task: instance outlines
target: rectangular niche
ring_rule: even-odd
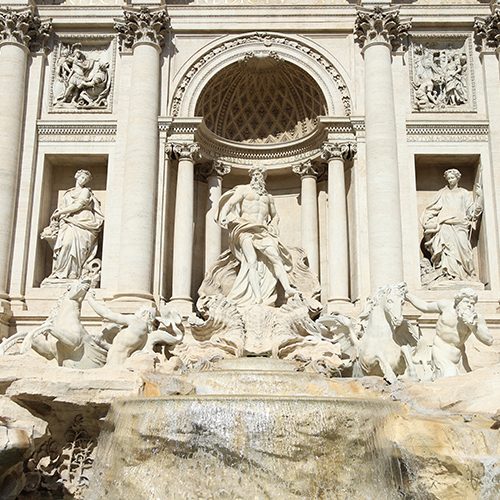
[[[431,257],[431,253],[426,250],[424,243],[424,233],[422,225],[422,217],[427,206],[429,206],[436,197],[439,190],[445,187],[447,183],[444,177],[444,172],[449,169],[457,169],[461,174],[459,186],[474,194],[474,187],[476,183],[482,183],[480,161],[480,156],[476,154],[465,154],[461,155],[449,154],[416,154],[415,159],[415,164],[417,199],[419,223],[418,224],[421,266],[425,264],[422,259]],[[482,222],[483,216],[482,214],[477,221],[475,230],[471,231],[469,240],[472,246],[473,261],[478,280],[488,288],[489,279],[488,264],[486,249],[486,231]],[[427,287],[423,279],[423,286]],[[452,280],[449,287],[453,287]]]
[[[66,191],[75,186],[75,175],[78,170],[88,170],[92,175],[92,179],[88,184],[101,206],[101,211],[106,217],[106,192],[108,156],[104,154],[45,154],[44,163],[40,209],[38,220],[36,257],[33,283],[33,287],[40,287],[42,281],[52,274],[53,252],[48,242],[40,238],[42,231],[49,225],[52,214],[60,205]],[[102,259],[102,251],[103,233],[105,226],[105,222],[102,230],[99,234],[97,241],[98,248],[95,258]]]
[[[417,112],[471,112],[476,111],[476,101],[475,82],[473,68],[473,50],[471,38],[464,34],[449,34],[445,35],[415,34],[412,38],[410,53],[410,80],[411,98],[413,110]]]
[[[49,112],[66,113],[81,113],[112,112],[115,61],[116,53],[116,42],[113,36],[94,34],[76,34],[62,36],[56,45],[52,55],[49,94]]]

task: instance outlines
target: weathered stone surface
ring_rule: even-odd
[[[443,500],[464,498],[469,499],[494,500],[500,496],[500,434],[495,430],[490,430],[490,420],[483,418],[465,419],[461,416],[449,417],[437,413],[428,416],[411,413],[404,415],[394,415],[386,421],[385,431],[387,439],[392,443],[394,456],[399,460],[402,477],[402,489],[410,498],[439,499]]]
[[[36,443],[47,436],[47,423],[40,419],[35,417],[28,411],[12,401],[7,396],[0,396],[0,498],[14,498],[23,487],[24,479],[22,472],[22,462],[34,451]]]
[[[500,385],[500,363],[491,367],[479,369],[461,376],[444,378],[433,382],[419,383],[421,384],[406,382],[403,389],[397,389],[396,393],[402,400],[406,400],[417,407],[436,410],[446,410],[459,413],[477,413],[496,414],[500,408],[500,393],[498,389]]]

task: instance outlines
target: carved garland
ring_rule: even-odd
[[[205,64],[216,56],[230,49],[250,43],[261,42],[269,47],[273,44],[281,45],[294,48],[314,59],[324,67],[326,71],[330,74],[335,82],[340,93],[346,115],[350,117],[352,110],[352,105],[347,86],[344,80],[333,64],[317,51],[294,40],[278,35],[263,33],[256,33],[251,35],[225,42],[211,50],[196,61],[190,68],[178,85],[173,98],[172,105],[172,116],[175,117],[179,115],[181,104],[185,93],[188,86],[195,75]]]

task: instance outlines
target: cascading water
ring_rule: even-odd
[[[339,382],[308,373],[297,373],[281,362],[256,358],[246,358],[224,365],[213,371],[187,374],[182,377],[193,389],[188,396],[162,396],[161,379],[156,379],[156,396],[114,402],[105,422],[99,441],[91,482],[86,498],[93,500],[102,499],[235,499],[379,499],[446,500],[454,498],[492,500],[498,498],[499,460],[500,441],[497,431],[489,429],[486,419],[466,423],[461,415],[419,413],[408,406],[366,391],[361,395],[354,382],[345,379]]]
[[[88,498],[139,498],[349,498],[399,498],[399,475],[393,473],[391,457],[376,433],[388,412],[387,405],[382,402],[327,398],[205,396],[146,399],[117,402],[108,418],[114,426],[102,436],[97,453],[94,482]]]
[[[115,402],[107,418],[97,451],[93,477],[87,499],[147,498],[279,498],[394,499],[401,498],[400,472],[393,458],[392,446],[382,432],[387,418],[398,404],[376,400],[336,397],[330,389],[330,397],[310,395],[326,392],[324,379],[306,374],[265,370],[261,372],[233,371],[233,388],[227,388],[227,394],[208,394],[207,382],[214,373],[203,382],[203,374],[198,374],[198,384],[204,395],[149,398]],[[270,394],[270,380],[282,394]],[[293,395],[297,382],[302,388],[300,395]],[[228,378],[229,371],[220,371],[221,379]]]

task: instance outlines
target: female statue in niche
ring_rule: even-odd
[[[73,280],[85,275],[94,275],[100,270],[100,262],[95,257],[97,252],[98,238],[103,226],[104,219],[99,202],[92,191],[87,185],[92,179],[91,173],[86,170],[78,170],[75,175],[76,185],[64,193],[61,203],[51,216],[50,225],[43,230],[41,238],[47,240],[53,250],[53,267],[51,275],[45,280],[43,284],[57,283],[58,280]]]
[[[474,194],[458,185],[462,174],[456,169],[445,170],[444,176],[448,185],[439,190],[433,201],[426,207],[422,217],[422,222],[424,233],[425,247],[431,255],[431,263],[436,275],[434,279],[469,281],[476,280],[472,251],[471,234],[476,222],[483,210],[483,199],[481,186],[476,184]]]

